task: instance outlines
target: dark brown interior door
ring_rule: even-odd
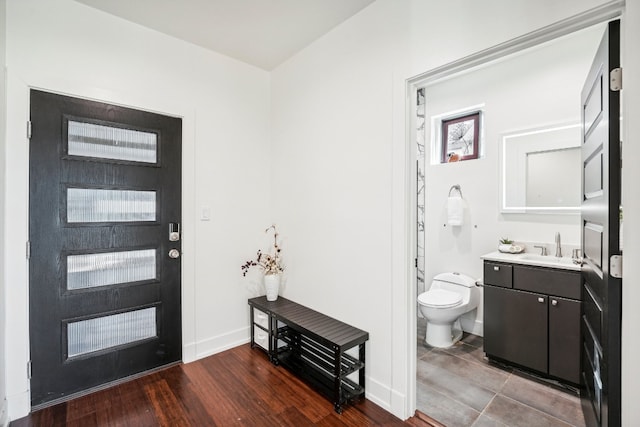
[[[181,120],[142,111],[31,90],[31,110],[29,231],[30,247],[30,341],[32,364],[31,392],[32,406],[38,408],[145,371],[181,360],[181,271],[179,226],[181,214]]]
[[[583,168],[583,200],[581,212],[582,236],[582,247],[584,255],[582,303],[582,406],[588,426],[619,426],[621,422],[620,413],[621,383],[621,280],[612,268],[611,256],[621,255],[619,244],[619,211],[621,198],[620,185],[620,91],[610,84],[612,74],[620,67],[620,21],[609,22],[584,86],[581,97],[583,130],[582,158]]]

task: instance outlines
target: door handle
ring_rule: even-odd
[[[546,300],[542,297],[538,297],[538,302],[540,303],[544,303],[545,301]]]
[[[556,300],[552,300],[551,303],[553,306],[557,306],[558,305],[558,301]]]
[[[179,258],[180,254],[179,250],[174,248],[169,251],[168,256],[173,259]]]

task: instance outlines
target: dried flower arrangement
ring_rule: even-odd
[[[284,271],[284,265],[281,258],[281,249],[278,242],[278,233],[275,224],[267,228],[264,233],[268,233],[272,228],[274,233],[273,254],[266,254],[259,250],[257,252],[257,256],[255,260],[247,260],[241,267],[243,276],[245,277],[251,267],[256,266],[263,269],[265,275],[279,274]]]

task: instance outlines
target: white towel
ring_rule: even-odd
[[[459,226],[463,225],[464,219],[464,201],[459,195],[449,196],[447,202],[447,209],[448,221],[449,225],[455,226]]]

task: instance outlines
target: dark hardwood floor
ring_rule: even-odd
[[[366,399],[345,407],[341,416],[334,412],[332,404],[283,368],[272,365],[265,354],[247,344],[191,363],[172,367],[74,400],[37,411],[24,418],[11,422],[11,427],[45,426],[223,426],[407,426],[427,427],[431,425],[426,418],[414,417],[405,423]]]

